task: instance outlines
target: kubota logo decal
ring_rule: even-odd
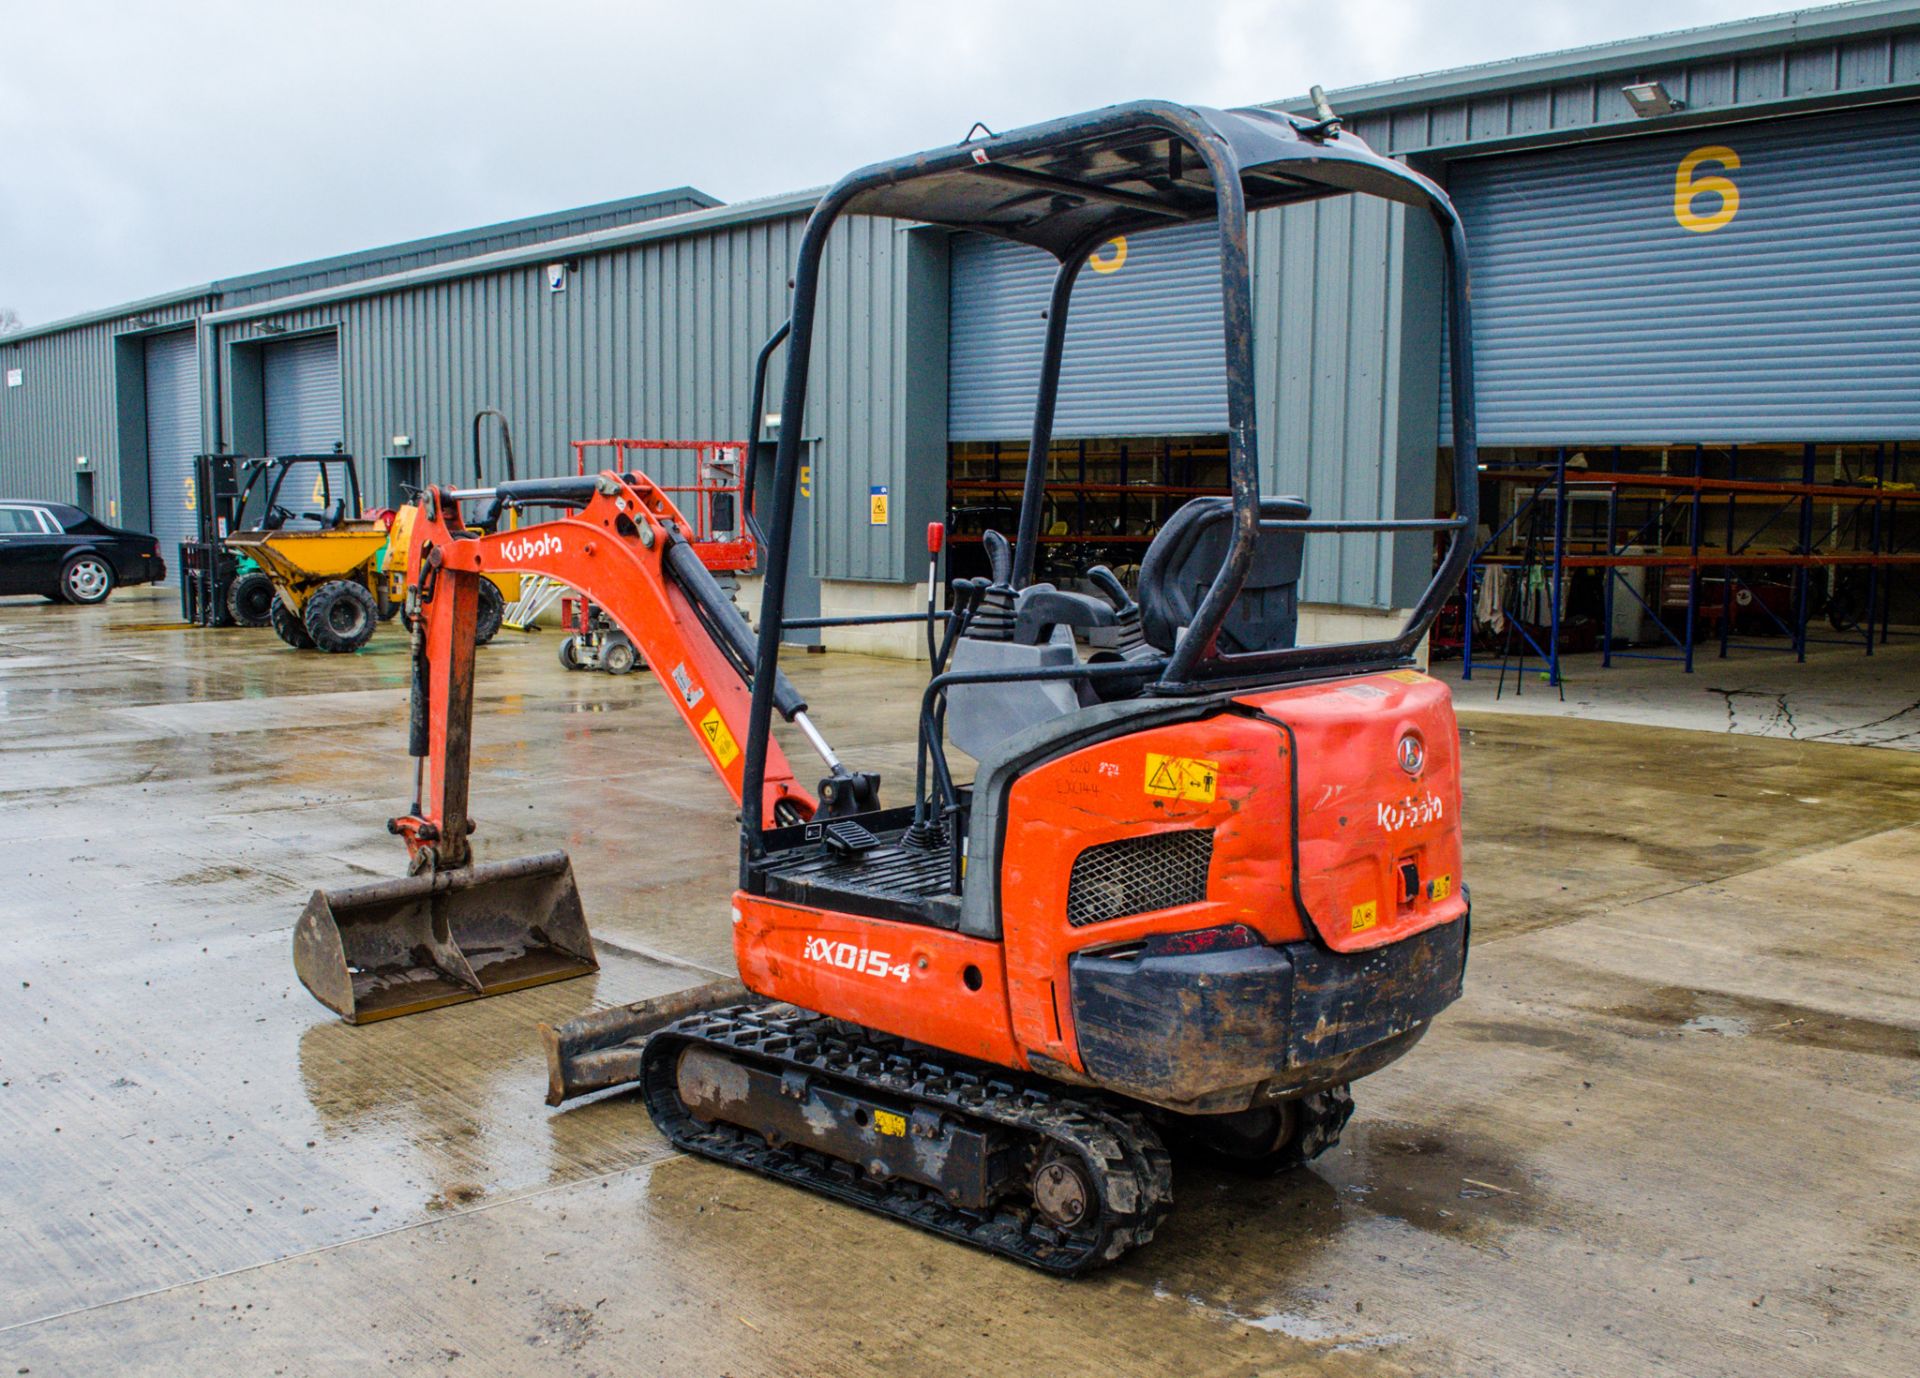
[[[509,562],[514,563],[541,558],[560,553],[563,544],[557,533],[548,532],[535,537],[523,537],[510,539],[502,543],[500,548],[502,557]]]
[[[909,980],[909,968],[906,962],[892,963],[889,953],[815,935],[806,937],[802,956],[807,960],[873,977],[892,977],[904,983]]]
[[[1381,802],[1377,806],[1377,821],[1382,830],[1390,833],[1439,821],[1444,815],[1444,803],[1438,795],[1430,792],[1425,797],[1411,796],[1397,804]]]

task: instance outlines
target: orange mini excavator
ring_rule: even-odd
[[[503,562],[566,582],[605,609],[637,642],[741,810],[740,880],[731,910],[740,986],[607,1011],[548,1032],[552,1100],[635,1081],[658,1128],[681,1149],[775,1177],[1062,1275],[1083,1272],[1149,1239],[1172,1201],[1167,1141],[1268,1170],[1305,1162],[1335,1143],[1352,1109],[1348,1084],[1405,1054],[1462,988],[1470,914],[1461,865],[1459,738],[1447,689],[1414,667],[1422,636],[1463,570],[1475,517],[1476,466],[1464,233],[1443,191],[1324,118],[1138,102],[871,166],[839,181],[814,210],[798,249],[757,637],[704,573],[668,496],[633,474],[521,481],[481,494],[431,493],[414,532],[420,797],[396,827],[410,847],[422,943],[436,939],[428,893],[484,893],[538,936],[547,904],[563,926],[578,919],[578,897],[528,894],[536,862],[469,866],[466,796],[477,584]],[[910,802],[883,807],[877,778],[840,762],[777,665],[787,620],[784,609],[818,289],[831,228],[850,214],[927,224],[1033,244],[1057,258],[1017,538],[987,537],[992,576],[955,582],[949,609],[927,614],[933,666],[919,711],[917,776]],[[1330,520],[1260,491],[1248,237],[1250,212],[1348,193],[1382,197],[1430,216],[1447,254],[1454,514],[1442,518]],[[1189,221],[1218,222],[1231,496],[1192,499],[1152,539],[1131,592],[1105,568],[1085,570],[1086,593],[1034,580],[1052,423],[1076,275],[1102,243]],[[1446,538],[1433,578],[1396,636],[1371,643],[1296,646],[1296,591],[1307,537]],[[475,537],[460,502],[567,508],[560,519]],[[795,725],[826,763],[817,787],[803,790],[770,732],[775,712]],[[969,785],[949,765],[949,742],[978,763]],[[512,971],[538,943],[496,954]]]

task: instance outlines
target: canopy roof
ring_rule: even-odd
[[[1373,150],[1351,133],[1278,111],[1259,109],[1218,110],[1151,101],[1125,104],[871,166],[844,178],[845,212],[898,218],[985,233],[1036,245],[1061,257],[1116,234],[1216,216],[1215,177],[1200,146],[1214,148],[1225,169],[1237,171],[1249,211],[1351,192],[1380,196],[1450,214],[1444,197],[1428,179]]]

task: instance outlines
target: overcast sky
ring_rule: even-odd
[[[938,4],[735,0],[329,0],[297,4],[263,0],[0,0],[0,302],[35,323],[244,272],[688,183],[728,202],[821,184],[864,162],[958,140],[976,118],[997,129],[1149,95],[1214,105],[1247,104],[1509,57],[1776,12],[1780,0],[1254,0],[963,0]]]

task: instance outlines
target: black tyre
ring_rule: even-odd
[[[306,603],[303,620],[308,633],[317,648],[330,653],[348,653],[356,651],[365,645],[378,625],[377,604],[371,592],[363,585],[345,580],[334,580],[323,585]]]
[[[570,671],[579,671],[582,667],[577,636],[569,635],[561,640],[558,650],[558,659],[562,667]]]
[[[238,576],[229,587],[226,600],[227,611],[236,625],[248,627],[268,626],[271,610],[277,601],[271,576],[260,570],[254,570]]]
[[[284,643],[297,650],[313,650],[314,643],[300,617],[295,614],[276,596],[269,610],[269,625]]]
[[[1255,1107],[1229,1115],[1175,1116],[1168,1124],[1174,1141],[1234,1170],[1256,1175],[1269,1175],[1300,1166],[1337,1144],[1354,1107],[1349,1088],[1344,1084],[1289,1101]]]
[[[105,602],[117,582],[112,566],[101,555],[83,551],[69,559],[63,567],[60,575],[59,590],[61,597],[67,602],[84,606],[96,605]]]
[[[475,636],[477,646],[486,644],[499,632],[504,619],[506,608],[504,597],[497,585],[484,578],[480,580],[476,620]]]
[[[607,673],[618,676],[629,674],[639,662],[638,654],[633,644],[624,635],[612,634],[604,640],[601,652],[601,666]]]

